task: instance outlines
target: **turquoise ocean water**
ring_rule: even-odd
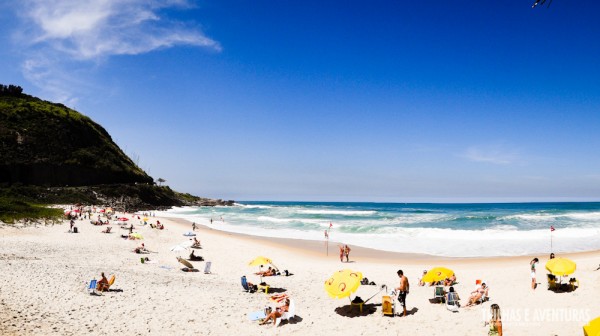
[[[212,217],[213,223],[209,225],[216,229],[262,236],[317,240],[324,240],[324,231],[329,228],[330,241],[390,251],[461,257],[533,255],[550,253],[551,245],[555,253],[600,250],[600,203],[504,203],[470,204],[363,203],[263,202],[241,202],[232,207],[205,208],[195,207],[173,208],[164,214],[169,216],[185,218],[191,221],[204,222]],[[556,228],[551,234],[550,226]]]

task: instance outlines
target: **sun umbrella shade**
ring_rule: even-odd
[[[584,333],[585,336],[600,336],[600,317],[597,318],[591,321],[586,325],[583,327]]]
[[[358,272],[346,269],[334,273],[331,278],[325,281],[324,287],[329,296],[333,298],[343,298],[348,297],[357,290],[363,277],[361,272]]]
[[[574,273],[576,269],[576,263],[569,259],[565,258],[555,258],[549,260],[546,264],[546,269],[552,274],[556,276],[562,276],[569,275]]]
[[[441,267],[435,267],[427,272],[423,277],[422,280],[423,282],[428,283],[434,282],[441,281],[452,276],[455,272],[447,268]]]
[[[249,263],[249,266],[257,266],[261,265],[272,264],[273,263],[271,259],[270,259],[266,257],[260,256],[256,258]]]

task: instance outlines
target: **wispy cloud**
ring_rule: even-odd
[[[503,146],[499,145],[492,145],[490,146],[472,146],[466,149],[466,151],[460,156],[474,162],[481,162],[504,165],[513,163],[519,157],[516,151],[507,149]]]
[[[186,10],[194,6],[186,0],[27,0],[19,2],[15,1],[15,10],[19,15],[22,25],[14,35],[15,42],[20,46],[26,56],[22,66],[25,77],[35,85],[46,91],[58,91],[55,98],[64,102],[72,83],[60,84],[61,71],[74,63],[83,64],[93,67],[100,61],[115,55],[134,55],[146,53],[155,50],[184,45],[206,48],[217,52],[221,50],[220,44],[203,33],[196,23],[183,22],[173,19],[166,15],[166,11],[174,9]]]

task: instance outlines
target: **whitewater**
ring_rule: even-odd
[[[207,223],[213,229],[259,236],[324,241],[327,230],[331,244],[336,242],[388,251],[452,257],[483,257],[549,254],[551,250],[555,253],[561,253],[600,250],[600,203],[526,203],[448,204],[374,203],[258,202],[240,202],[230,207],[180,207],[161,213],[165,216],[183,218],[193,222]]]

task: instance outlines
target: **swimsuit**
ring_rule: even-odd
[[[405,291],[400,291],[398,297],[398,301],[399,301],[401,306],[404,307],[406,307],[406,295],[409,293]]]

